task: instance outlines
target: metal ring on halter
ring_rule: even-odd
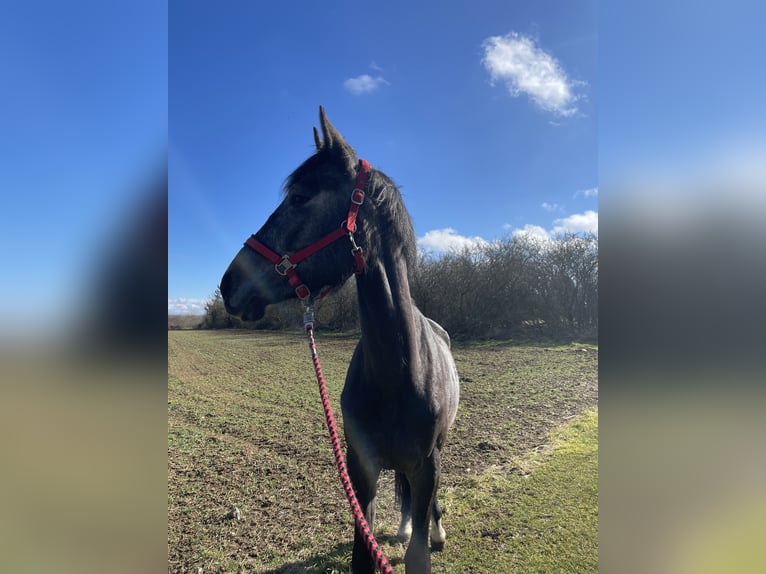
[[[275,264],[275,269],[279,275],[285,276],[289,270],[295,268],[297,265],[293,264],[288,255],[284,255],[279,263]]]
[[[357,226],[355,222],[354,224],[354,228],[350,231],[347,226],[348,225],[348,221],[349,220],[345,219],[341,222],[341,227],[349,233],[353,233],[357,230]]]
[[[295,292],[298,297],[301,301],[305,302],[309,301],[310,295],[311,297],[311,292],[309,288],[304,284],[302,284],[295,288]]]

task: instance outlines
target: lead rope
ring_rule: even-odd
[[[327,425],[334,456],[340,479],[348,500],[355,522],[357,530],[363,535],[366,545],[371,554],[378,569],[383,574],[393,574],[392,568],[373,535],[358,502],[348,473],[343,455],[337,430],[337,424],[332,411],[313,335],[313,324],[314,318],[312,306],[307,305],[304,320],[309,345]]]

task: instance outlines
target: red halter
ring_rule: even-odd
[[[355,273],[358,275],[364,272],[364,261],[361,247],[356,244],[353,234],[356,230],[356,220],[358,211],[365,198],[365,192],[371,169],[370,164],[362,158],[359,162],[359,168],[354,190],[351,195],[351,201],[347,216],[340,226],[317,241],[291,255],[279,255],[257,240],[254,235],[244,243],[275,265],[275,269],[281,276],[286,276],[289,283],[295,290],[296,295],[303,301],[307,302],[311,296],[310,290],[300,278],[295,268],[299,263],[345,235],[349,236],[356,265]]]

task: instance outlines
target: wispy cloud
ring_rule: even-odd
[[[488,242],[484,239],[478,236],[468,237],[458,234],[456,230],[452,228],[443,228],[445,229],[432,230],[425,233],[425,235],[417,240],[418,246],[423,251],[435,253],[443,253],[455,250],[459,251],[468,248],[486,245]]]
[[[507,35],[489,37],[483,43],[484,54],[482,63],[490,75],[493,84],[499,81],[505,84],[511,96],[516,97],[524,93],[542,110],[564,117],[572,116],[578,111],[575,103],[582,96],[575,94],[575,87],[584,83],[570,79],[556,58],[538,47],[533,39],[513,32]]]
[[[357,77],[346,79],[343,83],[344,88],[350,93],[354,95],[364,95],[374,92],[384,85],[388,85],[390,83],[380,75],[373,77],[367,74],[363,74]]]
[[[562,209],[562,208],[559,204],[555,203],[552,204],[547,202],[543,202],[541,205],[542,208],[547,211],[550,212],[558,211]]]
[[[575,191],[574,198],[582,197],[587,198],[594,198],[598,196],[598,187],[591,188]]]

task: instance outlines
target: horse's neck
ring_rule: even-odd
[[[406,265],[404,258],[390,254],[377,261],[370,262],[364,274],[356,278],[360,310],[360,321],[366,366],[378,372],[399,372],[414,368],[420,360],[417,344],[417,312],[412,303]]]

